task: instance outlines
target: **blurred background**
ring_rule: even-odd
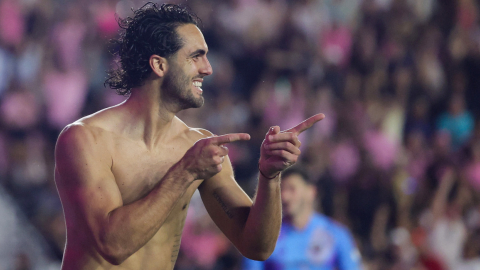
[[[250,196],[254,194],[260,145],[269,127],[275,124],[286,130],[311,115],[322,111],[327,118],[302,135],[302,157],[300,163],[316,181],[319,190],[318,211],[346,225],[354,235],[366,269],[480,269],[480,53],[479,0],[186,0],[172,2],[186,5],[202,19],[202,30],[210,49],[209,56],[214,72],[204,83],[205,106],[182,112],[178,116],[190,126],[206,128],[216,134],[247,132],[253,136],[251,141],[228,145],[238,182]],[[53,179],[55,141],[63,127],[81,117],[125,100],[111,89],[105,88],[106,70],[112,67],[114,46],[108,41],[117,35],[118,27],[115,16],[126,17],[146,2],[137,0],[0,0],[0,269],[59,269],[65,240],[65,228],[62,210]],[[198,196],[194,195],[191,203],[176,269],[240,269],[241,256],[210,220]]]

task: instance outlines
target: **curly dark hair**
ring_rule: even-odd
[[[125,96],[131,94],[131,89],[143,85],[144,81],[152,72],[149,62],[150,56],[154,54],[167,58],[175,54],[184,45],[183,41],[177,33],[176,28],[182,25],[189,24],[199,25],[200,20],[196,15],[190,12],[185,8],[174,4],[163,4],[159,7],[155,3],[149,2],[134,12],[134,16],[123,19],[118,18],[118,23],[121,29],[120,36],[117,40],[113,40],[113,43],[118,45],[118,52],[114,53],[119,55],[119,63],[118,67],[107,72],[108,77],[105,82],[119,94]]]

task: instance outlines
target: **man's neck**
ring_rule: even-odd
[[[156,84],[152,83],[150,84],[146,84],[139,88],[133,89],[131,95],[123,105],[128,113],[128,115],[125,121],[134,136],[142,139],[148,148],[152,147],[168,135],[167,130],[170,128],[175,115],[179,110],[177,107],[171,104],[167,104],[162,100],[160,88]]]
[[[314,213],[313,209],[305,209],[305,210],[298,214],[293,216],[288,219],[289,223],[297,229],[300,230],[304,229],[308,224],[310,220],[311,217]]]

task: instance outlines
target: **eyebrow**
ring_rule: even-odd
[[[206,52],[204,49],[199,49],[195,51],[190,54],[191,58],[192,57],[198,54],[203,56],[204,54],[205,56]]]

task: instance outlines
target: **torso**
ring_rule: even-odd
[[[199,139],[206,136],[194,129],[190,129],[178,119],[174,118],[172,125],[172,136],[168,137],[169,142],[161,142],[152,149],[148,149],[142,141],[133,140],[115,132],[110,126],[107,131],[101,127],[101,117],[93,117],[85,121],[86,125],[91,125],[98,141],[105,144],[100,146],[111,154],[113,163],[111,169],[120,190],[124,206],[132,203],[146,196],[162,178],[171,166],[180,160],[188,149]],[[103,259],[86,241],[82,231],[75,228],[67,228],[67,243],[63,265],[63,269],[173,269],[178,254],[182,232],[190,199],[195,191],[202,182],[197,180],[191,185],[178,202],[158,232],[140,249],[119,266],[112,265]],[[67,224],[73,224],[81,222],[68,222],[68,209],[64,206],[66,214]],[[80,260],[83,267],[77,267]],[[71,220],[75,218],[70,215]]]

